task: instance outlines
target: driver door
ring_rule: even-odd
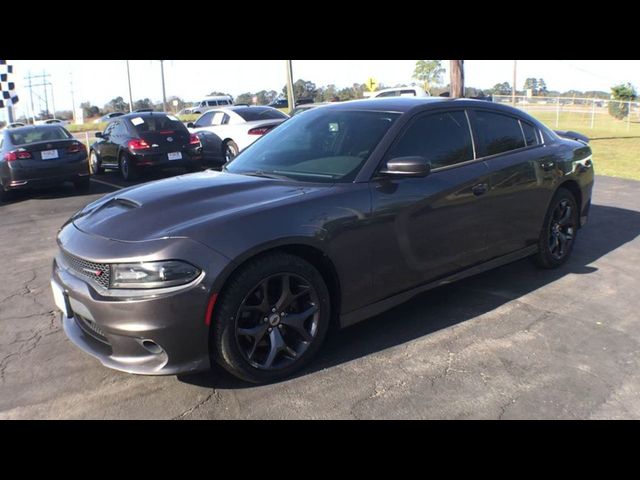
[[[412,119],[385,156],[383,164],[394,157],[421,156],[431,163],[431,174],[421,178],[391,177],[380,175],[371,182],[374,233],[374,286],[380,299],[448,275],[486,259],[486,236],[487,228],[484,195],[488,189],[489,171],[485,162],[475,159],[474,142],[466,112],[462,110],[447,110],[434,113],[420,114]]]

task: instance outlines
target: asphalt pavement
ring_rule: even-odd
[[[93,182],[90,194],[78,195],[72,186],[21,194],[12,202],[0,205],[0,370],[0,419],[142,418],[147,419],[289,418],[320,419],[519,419],[526,418],[565,419],[640,418],[640,238],[640,182],[597,176],[589,224],[580,232],[571,260],[559,270],[543,272],[526,259],[427,293],[370,320],[331,335],[314,364],[290,380],[266,386],[248,385],[215,368],[212,372],[174,377],[145,377],[111,371],[67,341],[54,308],[49,279],[57,229],[77,210],[112,189],[127,185],[110,172]]]

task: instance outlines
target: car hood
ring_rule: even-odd
[[[191,237],[206,236],[206,229],[199,228],[204,224],[209,225],[233,215],[240,215],[256,209],[271,207],[282,202],[286,202],[319,188],[280,180],[211,171],[174,177],[114,192],[89,205],[75,215],[71,220],[78,229],[86,233],[115,240],[132,242],[145,241],[169,237]]]

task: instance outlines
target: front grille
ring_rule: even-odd
[[[108,345],[110,345],[103,331],[98,327],[96,323],[77,314],[75,314],[76,322],[83,331],[97,340]]]
[[[97,263],[82,259],[62,250],[63,257],[68,266],[75,272],[85,277],[90,279],[105,288],[109,288],[110,278],[110,269],[108,264]]]

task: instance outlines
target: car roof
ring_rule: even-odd
[[[144,111],[146,112],[134,112],[136,111],[129,113],[116,117],[119,119],[128,119],[138,117],[145,118],[155,116],[169,116],[173,115],[173,114],[165,112],[159,112],[155,111],[151,112]]]
[[[39,124],[37,125],[28,125],[20,127],[14,127],[6,130],[11,132],[12,134],[15,133],[27,132],[31,130],[38,129],[54,129],[65,128],[60,125],[56,124]]]
[[[426,109],[447,104],[448,106],[467,107],[481,107],[527,117],[526,113],[507,105],[499,104],[484,100],[461,98],[439,97],[385,97],[383,98],[362,99],[343,102],[334,102],[326,105],[326,109],[384,111],[403,113],[416,109]]]

